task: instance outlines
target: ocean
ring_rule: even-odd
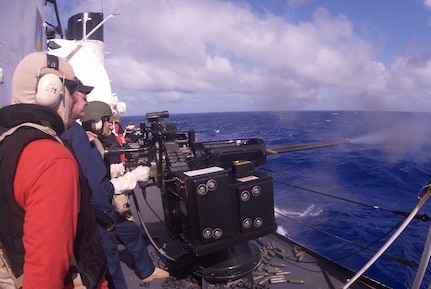
[[[240,112],[172,114],[164,122],[174,122],[183,130],[195,129],[197,141],[255,138],[262,138],[268,148],[276,145],[349,140],[346,144],[268,156],[265,164],[261,167],[274,172],[274,195],[276,206],[276,220],[279,231],[315,251],[355,271],[361,269],[391,236],[404,217],[397,212],[408,212],[417,204],[418,198],[431,179],[431,139],[428,135],[431,113],[341,111],[301,112]],[[394,288],[410,288],[416,275],[414,264],[419,264],[429,228],[429,222],[414,219],[405,230],[376,262],[364,274]],[[127,116],[122,118],[123,127],[131,120],[137,125],[146,120],[144,116]],[[419,212],[427,220],[431,205],[429,200]],[[431,280],[431,272],[427,272],[422,288],[427,288]]]

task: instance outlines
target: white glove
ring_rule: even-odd
[[[138,166],[137,168],[132,171],[127,173],[123,176],[113,179],[110,180],[114,187],[114,194],[121,194],[128,191],[133,190],[136,186],[137,182],[140,182],[148,180],[150,168],[142,166]]]
[[[141,182],[148,181],[150,172],[150,167],[141,165],[137,167],[132,171],[129,173],[132,173],[136,178],[137,182]]]
[[[115,164],[110,164],[110,171],[111,179],[119,177],[124,175],[125,174],[125,170],[124,163],[113,163]]]
[[[113,196],[113,204],[115,207],[117,212],[122,215],[128,220],[130,221],[134,221],[134,218],[130,209],[129,196],[126,194],[117,194]]]

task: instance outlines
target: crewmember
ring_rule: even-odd
[[[138,138],[138,136],[136,133],[136,128],[135,124],[131,121],[129,121],[125,129],[124,136],[125,141],[126,143],[131,142],[136,142]]]
[[[156,278],[164,278],[169,276],[168,272],[155,267],[148,253],[145,241],[138,226],[134,222],[130,222],[126,219],[132,215],[120,215],[116,210],[112,203],[113,198],[120,196],[113,193],[129,192],[134,189],[138,181],[144,181],[148,180],[149,172],[149,168],[141,166],[130,172],[126,173],[114,180],[110,181],[105,164],[97,146],[97,134],[90,132],[86,132],[76,121],[63,135],[63,138],[70,140],[71,144],[91,191],[92,199],[91,199],[95,212],[99,230],[103,241],[103,245],[108,262],[108,272],[107,277],[110,287],[118,289],[127,288],[127,286],[121,267],[117,245],[117,240],[124,244],[126,248],[133,258],[135,265],[135,271],[139,278],[146,282],[148,282]],[[89,117],[99,119],[103,113],[85,113],[87,104],[86,95],[78,91],[74,95],[76,102],[73,109],[73,118],[84,120]],[[103,103],[106,110],[105,114],[112,114],[112,112],[107,104]],[[88,134],[92,137],[93,142],[90,144]]]
[[[0,125],[5,132],[0,139],[0,234],[3,252],[0,256],[6,256],[7,265],[0,268],[1,284],[9,283],[12,288],[39,289],[79,288],[108,288],[104,276],[106,269],[106,261],[86,186],[81,183],[77,164],[70,150],[66,148],[59,136],[73,123],[72,114],[73,99],[70,95],[81,88],[71,65],[64,59],[41,52],[35,52],[25,57],[18,65],[13,76],[12,85],[12,105],[0,108]]]

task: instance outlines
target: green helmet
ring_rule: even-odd
[[[85,116],[81,118],[81,122],[86,122],[92,120],[96,122],[99,122],[102,118],[103,117],[110,117],[113,115],[112,111],[110,107],[107,103],[100,101],[92,101],[84,108]]]

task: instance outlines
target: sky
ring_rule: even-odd
[[[295,110],[356,110],[412,111],[427,112],[431,110],[431,0],[226,0],[73,0],[57,2],[63,22],[78,12],[103,12],[106,17],[116,9],[120,13],[104,25],[106,57],[105,61],[113,92],[127,104],[127,115],[141,115],[146,112],[167,110],[172,113]]]

